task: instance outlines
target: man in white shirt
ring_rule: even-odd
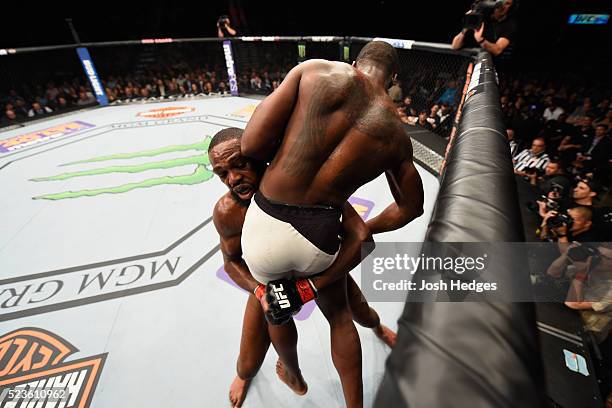
[[[558,120],[559,117],[564,111],[557,103],[554,97],[550,96],[546,98],[546,103],[547,107],[543,113],[543,117],[545,121],[554,120]]]

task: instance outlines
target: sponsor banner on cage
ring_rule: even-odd
[[[75,121],[63,124],[62,124],[49,128],[20,135],[4,140],[0,140],[0,154],[9,152],[33,145],[42,143],[64,136],[76,133],[82,130],[95,127],[95,125],[80,121]]]
[[[586,24],[603,25],[608,23],[610,16],[609,14],[571,14],[568,20],[568,24]]]
[[[229,81],[231,95],[238,96],[238,89],[234,63],[233,54],[231,46],[231,41],[227,40],[223,42],[223,49],[226,62],[226,65]]]
[[[593,302],[594,308],[605,307],[612,277],[612,243],[586,243],[560,244],[552,242],[526,243],[424,242],[377,242],[374,250],[369,242],[362,247],[361,288],[368,301],[379,302],[389,301],[394,302],[559,302]]]
[[[99,78],[92,60],[87,49],[88,48],[81,47],[77,49],[77,53],[80,59],[88,79],[93,90],[97,100],[99,104],[103,106],[108,105],[108,100],[104,90],[104,88]]]

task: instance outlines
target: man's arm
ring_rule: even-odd
[[[245,156],[268,162],[275,152],[279,141],[283,137],[286,126],[293,110],[297,98],[300,80],[304,71],[311,63],[307,62],[294,67],[287,75],[279,87],[259,104],[248,123],[241,138],[241,152]]]
[[[346,275],[361,262],[361,252],[362,244],[367,244],[364,248],[368,253],[372,251],[375,245],[369,230],[363,220],[350,203],[345,202],[343,207],[342,220],[342,229],[343,229],[341,246],[338,255],[332,265],[322,273],[311,279],[317,290],[320,290]]]
[[[220,236],[220,248],[223,255],[224,263],[224,268],[227,273],[234,282],[243,289],[253,293],[259,282],[254,279],[242,257],[241,240],[242,220],[239,223],[236,216],[226,205],[223,205],[223,197],[215,207],[213,214],[213,222]]]
[[[586,271],[583,270],[576,273],[576,275],[572,281],[565,303],[567,307],[577,310],[593,310],[593,302],[587,301],[584,300],[584,283],[586,280]]]
[[[456,50],[461,48],[463,46],[465,34],[467,30],[467,29],[463,28],[453,39],[451,45],[452,49]]]
[[[423,214],[423,207],[424,195],[422,181],[412,160],[411,153],[409,159],[404,160],[397,168],[386,172],[386,177],[395,201],[378,215],[366,223],[371,233],[374,234],[394,230],[402,227],[414,219]]]
[[[484,37],[484,22],[479,29],[474,31],[474,36],[475,40],[479,43],[481,47],[495,56],[501,54],[504,50],[510,43],[509,39],[505,37],[501,37],[494,43],[487,41]]]

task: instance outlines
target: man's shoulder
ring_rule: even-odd
[[[223,217],[228,215],[232,213],[239,205],[236,200],[231,194],[232,193],[228,192],[221,196],[215,205],[214,209],[213,216]]]
[[[346,63],[335,61],[330,61],[322,59],[312,59],[300,64],[303,77],[313,78],[317,78],[333,76],[335,80],[340,80],[343,78],[350,78],[356,75],[354,68],[350,65]]]
[[[213,212],[213,221],[218,231],[222,235],[232,235],[236,233],[236,230],[241,230],[244,219],[237,216],[240,212],[241,207],[237,200],[232,196],[230,192],[226,192],[216,203]]]

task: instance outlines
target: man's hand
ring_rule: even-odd
[[[300,279],[296,280],[290,279],[280,279],[268,283],[264,289],[265,295],[262,295],[261,285],[256,290],[256,294],[260,299],[266,318],[271,324],[278,325],[287,322],[290,318],[301,310],[302,305],[316,298],[316,290],[310,279]]]
[[[474,31],[474,38],[479,44],[483,42],[484,40],[484,23],[482,23],[479,29]]]
[[[557,228],[553,228],[552,231],[556,237],[565,237],[567,234],[567,224],[563,224],[563,225]]]
[[[534,173],[528,173],[527,176],[529,179],[529,183],[534,186],[537,185],[537,178],[538,176],[536,172],[532,172]]]
[[[558,215],[558,212],[553,210],[552,211],[548,211],[544,216],[543,219],[542,224],[545,224],[548,220],[550,218],[554,216]]]

